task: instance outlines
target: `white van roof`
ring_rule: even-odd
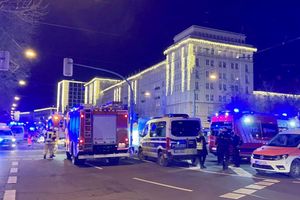
[[[300,129],[298,128],[296,129],[291,129],[278,133],[281,134],[299,134],[300,136]]]

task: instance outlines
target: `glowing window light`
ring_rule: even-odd
[[[185,83],[184,85],[185,81],[185,57],[184,52],[185,48],[183,46],[181,49],[181,84],[182,92],[184,92],[185,87]]]

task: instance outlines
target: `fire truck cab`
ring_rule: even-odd
[[[243,142],[243,144],[240,148],[240,155],[243,157],[250,158],[252,153],[255,149],[260,147],[265,144],[277,134],[278,134],[278,129],[277,120],[274,115],[267,114],[248,112],[250,113],[236,113],[226,112],[222,113],[220,112],[211,118],[211,135],[208,137],[209,151],[214,154],[217,154],[217,148],[216,139],[218,136],[220,129],[225,128],[239,136]]]
[[[130,155],[128,151],[129,146],[128,133],[128,114],[127,110],[121,110],[110,107],[102,107],[98,108],[90,107],[82,107],[80,108],[74,109],[67,114],[66,119],[66,155],[68,159],[72,160],[73,164],[78,165],[83,164],[86,159],[106,158],[112,164],[118,164],[120,157],[129,157]]]

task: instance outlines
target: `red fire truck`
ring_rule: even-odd
[[[128,131],[128,114],[127,110],[121,110],[114,107],[102,107],[98,108],[88,107],[82,107],[80,108],[74,109],[67,114],[66,121],[66,154],[68,159],[72,160],[73,164],[78,165],[83,164],[86,159],[106,158],[112,164],[118,164],[120,157],[129,157],[129,153],[128,148],[129,148]]]
[[[255,113],[251,112],[246,113],[225,112],[221,113],[218,113],[211,118],[211,133],[208,139],[209,149],[211,153],[216,154],[217,150],[216,139],[219,133],[220,129],[225,128],[239,135],[243,143],[240,149],[240,155],[243,157],[249,158],[254,150],[267,142],[277,134],[278,134],[278,129],[277,120],[275,116],[268,114]]]

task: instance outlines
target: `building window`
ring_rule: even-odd
[[[198,93],[195,93],[195,100],[199,100],[199,98]]]
[[[227,89],[226,84],[223,84],[223,90],[226,91],[227,91]]]
[[[213,83],[210,83],[210,89],[214,89],[214,87]]]
[[[231,63],[231,69],[234,69],[234,63]]]
[[[246,85],[247,84],[249,83],[248,75],[246,75],[245,78]]]
[[[245,72],[248,73],[249,71],[247,63],[245,66]]]
[[[209,75],[209,72],[207,70],[206,72],[206,76],[208,79]]]
[[[235,87],[235,91],[238,92],[239,88],[236,84]]]
[[[222,90],[222,85],[223,84],[219,83],[219,90]]]
[[[232,92],[234,92],[234,86],[232,84],[230,87]]]
[[[211,60],[210,63],[211,66],[214,66],[214,60]]]
[[[223,102],[226,102],[227,101],[226,96],[223,96]]]
[[[207,58],[206,61],[206,65],[209,65],[210,62]]]
[[[223,96],[219,95],[219,102],[222,102],[222,97]]]
[[[196,65],[198,68],[199,64],[199,58],[196,58]]]
[[[223,79],[226,80],[227,78],[226,77],[226,73],[223,73]]]
[[[231,74],[231,81],[232,81],[236,80],[234,78],[234,76],[235,75]]]
[[[239,69],[238,63],[235,63],[235,69]]]
[[[214,101],[214,95],[210,95],[210,101]]]
[[[219,78],[221,81],[222,77],[222,73],[219,73]]]
[[[249,94],[249,89],[247,85],[246,87],[246,92],[245,90],[246,94]]]
[[[199,80],[199,71],[196,70],[196,76],[195,74],[197,80],[198,78]]]
[[[210,95],[206,94],[206,101],[209,101],[209,96]]]
[[[195,89],[198,90],[199,90],[199,83],[197,82],[195,82]]]
[[[220,69],[222,66],[222,62],[220,60],[219,65]]]
[[[206,83],[206,89],[209,89],[209,83]]]
[[[223,68],[226,68],[226,62],[223,62]]]
[[[214,49],[211,49],[211,54],[214,55]]]
[[[154,90],[159,90],[160,89],[159,85],[158,87],[155,87]]]

